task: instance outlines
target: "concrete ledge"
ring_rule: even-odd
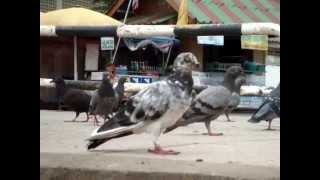
[[[205,180],[223,180],[246,179],[280,179],[280,168],[254,166],[235,164],[217,164],[205,162],[196,162],[176,160],[146,158],[118,155],[110,155],[92,152],[93,153],[77,154],[40,153],[40,180],[47,180],[57,179],[62,180],[91,180],[95,179],[116,180],[125,180],[129,179],[136,180],[146,179],[151,180],[194,180],[198,179]]]

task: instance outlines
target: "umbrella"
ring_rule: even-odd
[[[66,26],[94,26],[115,25],[121,25],[122,23],[113,18],[98,12],[83,8],[75,7],[74,8],[70,8],[51,11],[46,13],[42,14],[40,20],[40,24],[43,25]]]

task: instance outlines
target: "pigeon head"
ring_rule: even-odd
[[[243,68],[240,66],[232,66],[228,68],[225,74],[226,77],[236,80],[235,79],[241,76],[244,78],[245,78],[245,74]]]
[[[110,79],[110,74],[108,73],[103,73],[102,77],[102,81],[109,81]]]
[[[121,84],[125,84],[123,83],[128,82],[128,77],[124,76],[123,76],[119,78],[118,83]]]
[[[236,92],[240,91],[240,87],[246,82],[245,74],[242,68],[243,67],[237,66],[232,66],[228,68],[225,74],[223,83],[225,87],[226,87],[232,92],[236,91]]]
[[[178,71],[183,72],[191,72],[193,67],[195,66],[199,66],[199,62],[194,54],[189,52],[184,52],[179,54],[174,61],[173,67],[173,71],[176,72]]]

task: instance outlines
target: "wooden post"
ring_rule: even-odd
[[[73,37],[74,47],[74,80],[78,80],[78,71],[77,64],[78,66],[77,59],[77,49],[78,51],[77,46],[77,36],[75,36]]]

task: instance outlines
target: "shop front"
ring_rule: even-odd
[[[175,56],[179,53],[179,40],[174,38],[166,37],[140,38],[127,38],[121,39],[120,45],[118,50],[116,52],[114,45],[111,41],[110,50],[103,48],[103,43],[102,39],[107,37],[101,37],[101,46],[100,53],[102,57],[102,61],[106,64],[112,63],[115,65],[117,78],[121,76],[129,76],[130,82],[133,83],[151,83],[160,79],[160,77],[165,76],[170,68]],[[91,80],[101,80],[104,68],[99,71],[91,72]],[[117,54],[114,54],[115,51]]]

